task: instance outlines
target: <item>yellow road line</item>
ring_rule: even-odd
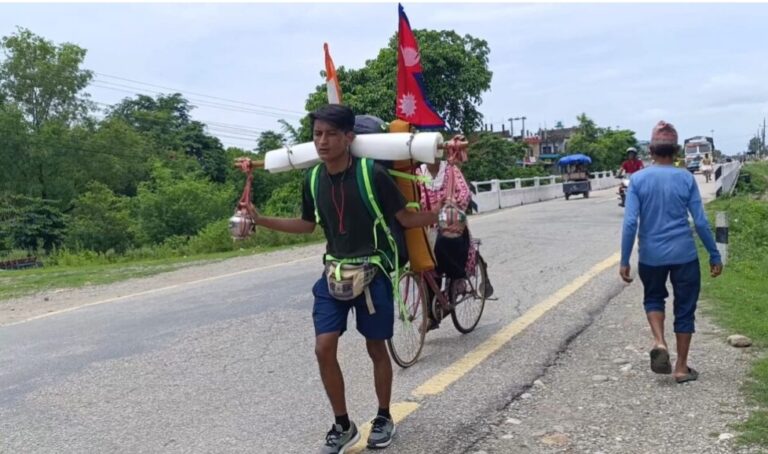
[[[143,296],[164,291],[182,287],[187,285],[203,283],[253,272],[290,265],[310,260],[316,260],[317,256],[312,256],[287,262],[252,268],[231,273],[213,276],[201,279],[148,290],[144,291],[97,301],[39,315],[4,325],[0,325],[0,327],[11,326],[20,324],[65,313],[81,309],[87,307],[99,305],[140,296]]]
[[[462,377],[518,334],[579,289],[596,276],[607,269],[619,263],[620,254],[616,253],[593,267],[586,273],[565,286],[549,297],[536,305],[474,349],[439,373],[428,380],[413,391],[412,395],[418,398],[441,393],[450,385]]]
[[[391,405],[390,412],[396,425],[419,407],[419,404],[415,402],[399,402]],[[370,433],[371,426],[370,421],[360,426],[361,439],[356,445],[349,449],[346,453],[351,454],[355,454],[363,451],[366,447],[368,437]]]
[[[530,309],[520,317],[502,329],[482,344],[414,390],[411,394],[418,398],[439,394],[445,390],[448,386],[462,377],[510,340],[582,287],[599,274],[609,268],[618,264],[620,259],[620,254],[616,253],[593,267],[583,275],[577,278],[540,303]],[[390,410],[396,424],[400,423],[408,416],[419,408],[420,403],[407,401],[392,404]],[[370,433],[371,426],[369,422],[360,426],[361,440],[346,453],[357,454],[366,449],[367,438]]]

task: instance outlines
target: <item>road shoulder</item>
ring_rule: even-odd
[[[298,246],[267,253],[238,257],[201,265],[189,266],[173,271],[142,278],[135,278],[109,284],[60,289],[53,289],[22,297],[0,300],[0,326],[11,324],[38,317],[104,301],[130,297],[134,295],[163,289],[167,287],[182,286],[198,281],[239,273],[242,279],[248,279],[248,270],[254,270],[276,268],[300,260],[316,258],[320,262],[325,247],[324,243]]]
[[[667,452],[708,453],[737,452],[731,436],[735,434],[730,425],[747,419],[748,406],[739,390],[754,354],[748,349],[737,349],[726,344],[727,333],[715,326],[700,313],[689,362],[701,373],[699,381],[681,385],[676,384],[671,377],[653,374],[650,370],[647,350],[650,346],[650,334],[641,305],[643,287],[636,281],[610,302],[591,326],[578,336],[534,385],[493,418],[491,435],[476,444],[468,453],[504,453],[511,452],[650,453]],[[671,335],[671,315],[667,320],[668,336]],[[674,352],[674,340],[670,341],[670,350]]]

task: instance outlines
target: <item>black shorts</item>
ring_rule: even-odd
[[[466,278],[466,266],[469,254],[470,242],[469,232],[466,228],[461,236],[456,238],[449,238],[439,235],[436,240],[435,247],[435,256],[437,263],[437,269],[438,273],[445,274],[448,278],[455,279]]]

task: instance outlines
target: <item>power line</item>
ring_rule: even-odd
[[[230,99],[217,96],[203,94],[155,84],[135,80],[123,77],[115,76],[97,72],[93,72],[97,75],[103,77],[130,82],[136,84],[176,91],[193,95],[237,104],[248,105],[254,107],[292,114],[296,114],[300,116],[306,115],[306,112],[302,112],[269,106],[260,105],[248,102]]]
[[[198,120],[208,125],[215,126],[220,126],[224,127],[235,128],[259,133],[269,131],[278,132],[273,130],[251,126],[242,125],[212,121],[202,120]]]
[[[230,132],[236,132],[246,134],[252,134],[257,136],[264,132],[278,132],[273,129],[269,129],[252,126],[241,125],[202,119],[197,119],[196,121],[204,124],[208,129],[223,130],[230,130]],[[90,101],[96,104],[110,108],[114,106],[113,104],[106,103],[98,101]],[[145,118],[144,121],[155,121],[159,122],[164,120],[152,118]]]
[[[210,107],[225,110],[243,113],[250,113],[277,118],[282,118],[284,115],[237,106],[233,106],[225,104],[206,101],[193,98],[186,98],[194,106]],[[162,95],[167,93],[158,91],[138,88],[106,81],[98,81],[97,79],[96,83],[92,83],[91,86],[99,88],[122,92],[134,95],[145,95],[149,93]]]
[[[248,130],[235,127],[223,126],[219,126],[207,124],[207,129],[217,131],[221,131],[227,133],[232,133],[249,136],[259,137],[263,133],[258,131]]]
[[[222,134],[216,134],[217,137],[221,137],[231,139],[236,139],[246,141],[250,141],[255,143],[257,140],[256,138],[248,137],[233,136]]]
[[[225,131],[214,130],[208,133],[216,137],[238,138],[240,139],[247,140],[255,142],[259,140],[257,136],[247,136],[239,135],[236,133],[232,133]]]
[[[280,119],[288,115],[298,117],[297,115],[289,114],[281,114],[260,110],[209,101],[201,100],[193,98],[187,98],[193,105],[213,108],[242,113],[250,113],[258,115],[267,116]],[[146,93],[161,94],[166,94],[163,92],[146,89],[139,89],[126,85],[105,81],[97,81],[90,86],[99,88],[128,93],[134,95],[146,95]],[[131,90],[126,90],[127,88]]]

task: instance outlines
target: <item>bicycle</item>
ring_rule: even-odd
[[[487,265],[479,252],[480,240],[473,238],[466,278],[452,280],[440,275],[434,270],[418,272],[408,270],[402,275],[398,284],[405,309],[405,313],[399,310],[395,321],[394,336],[386,342],[392,358],[401,368],[411,367],[417,361],[423,349],[429,320],[428,311],[439,321],[450,314],[454,327],[463,334],[471,333],[480,321],[491,286],[488,282]],[[434,298],[429,302],[427,289],[431,290]],[[442,280],[442,285],[438,285],[438,280]]]

